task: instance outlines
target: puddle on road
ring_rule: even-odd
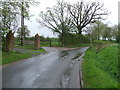
[[[75,57],[72,58],[72,60],[77,59],[82,55],[82,53],[78,53]]]
[[[60,86],[60,88],[68,88],[70,83],[71,83],[71,79],[72,75],[71,77],[72,71],[72,69],[74,65],[77,60],[71,60],[69,67],[65,70],[61,76],[59,84]]]
[[[60,83],[60,87],[65,88],[67,88],[70,82],[70,77],[71,79],[70,74],[71,73],[70,70],[71,72],[70,68],[68,69],[64,72],[63,73],[61,77],[60,81],[59,85]]]
[[[76,49],[74,50],[69,52],[66,51],[62,52],[61,53],[59,57],[63,58],[64,57],[69,54],[71,55],[71,58],[68,68],[63,72],[58,81],[58,88],[69,88],[69,84],[70,85],[72,81],[71,82],[72,75],[72,71],[74,66],[76,62],[78,62],[79,57],[84,53]],[[76,51],[77,54],[75,55],[74,51],[75,52]],[[72,57],[73,57],[73,58],[72,59]]]
[[[68,51],[62,51],[61,53],[60,51],[59,58],[59,59],[64,57],[68,55]]]

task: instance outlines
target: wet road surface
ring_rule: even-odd
[[[44,49],[48,52],[53,52],[58,51],[71,50],[76,48],[72,48],[60,47],[41,47]]]
[[[80,88],[79,71],[79,63],[80,61],[78,60],[81,55],[86,51],[88,47],[84,47],[82,48],[76,49],[64,51],[50,52],[46,54],[33,57],[22,61],[18,62],[5,66],[2,68],[3,80],[3,88]]]

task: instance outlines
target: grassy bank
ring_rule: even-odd
[[[95,47],[93,47],[87,50],[87,52],[85,54],[84,59],[82,65],[83,80],[84,82],[84,88],[117,88],[118,86],[118,45],[111,45],[113,46],[108,46],[101,49],[100,49],[98,53],[96,53]]]
[[[66,47],[71,48],[84,47],[90,46],[90,44],[84,44],[80,43],[82,44],[71,45],[67,45]]]
[[[6,52],[2,52],[2,62],[0,60],[0,64],[1,63],[3,64],[2,65],[14,62],[20,60],[26,59],[32,56],[32,53],[27,53],[13,52],[10,53]]]
[[[0,67],[2,64],[2,51],[0,51]]]

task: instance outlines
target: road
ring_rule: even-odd
[[[14,63],[9,65],[3,66],[2,71],[3,78],[2,79],[3,88],[80,88],[79,70],[80,61],[78,60],[79,56],[80,56],[86,51],[88,47],[84,47],[82,48],[63,51],[50,52],[46,54],[37,56],[35,56],[31,58]]]

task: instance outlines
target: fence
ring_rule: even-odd
[[[61,46],[61,42],[57,41],[40,41],[40,45],[41,47],[46,46],[50,47],[57,46],[55,47],[60,46]],[[24,43],[24,45],[34,45],[34,40],[25,40]],[[20,45],[20,41],[16,40],[15,43],[15,45]]]

